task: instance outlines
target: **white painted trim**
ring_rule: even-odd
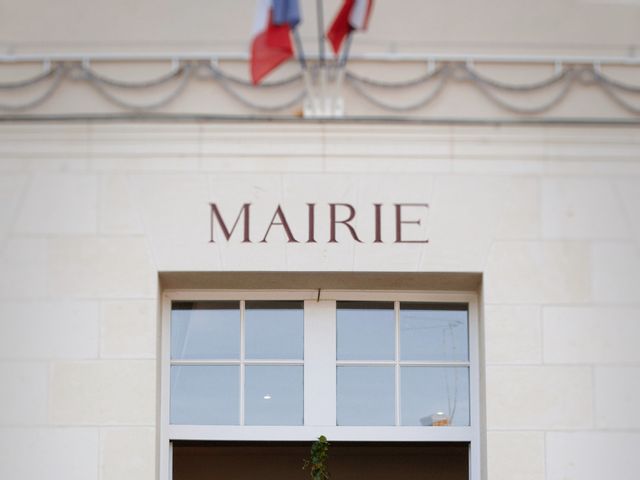
[[[241,299],[240,304],[240,359],[239,363],[240,365],[239,396],[239,425],[243,426],[245,422],[245,349],[245,301]]]
[[[364,301],[413,302],[454,303],[469,303],[476,298],[475,294],[467,292],[447,291],[431,291],[427,292],[417,291],[401,291],[379,290],[364,291],[362,290],[321,290],[320,295],[321,300],[352,301]]]
[[[171,365],[240,365],[241,363],[247,365],[302,365],[305,361],[296,359],[286,360],[253,359],[249,360],[243,358],[243,361],[239,360],[229,359],[201,360],[197,359],[173,359],[170,361]]]
[[[471,363],[469,375],[470,397],[469,405],[470,409],[470,422],[472,430],[472,440],[469,444],[469,480],[481,480],[482,470],[481,453],[481,432],[483,427],[481,423],[480,370],[480,353],[479,316],[479,303],[477,295],[470,295],[468,302],[468,323],[469,359]]]
[[[336,369],[335,365],[336,351],[335,312],[335,301],[305,301],[304,350],[305,359],[304,366],[304,426],[335,426],[336,420]]]
[[[301,301],[308,300],[317,300],[318,290],[310,290],[217,290],[213,291],[207,290],[165,290],[164,295],[172,301],[204,301],[227,300],[231,301],[252,300],[297,300]],[[277,292],[277,296],[273,294]]]
[[[479,330],[479,304],[477,294],[468,292],[371,291],[353,290],[322,290],[318,301],[318,290],[168,290],[163,293],[161,355],[161,419],[160,480],[170,480],[171,450],[171,440],[211,440],[244,441],[253,440],[310,441],[322,434],[335,441],[376,441],[469,442],[469,480],[481,480],[481,440]],[[245,300],[305,300],[305,306],[305,419],[316,417],[307,413],[308,408],[320,411],[317,422],[328,423],[329,418],[333,418],[333,424],[294,426],[223,426],[169,425],[170,371],[170,324],[171,304],[172,300],[183,301],[229,300],[241,301],[243,308]],[[336,361],[336,329],[335,302],[341,300],[371,300],[393,301],[396,311],[401,301],[416,301],[440,303],[468,303],[468,314],[469,362],[399,362],[399,345],[396,346],[396,360],[385,363],[392,365],[426,365],[469,366],[470,383],[470,427],[417,427],[401,426],[379,427],[352,427],[335,425],[336,413],[336,365],[352,363]],[[310,334],[316,330],[309,323],[315,303],[318,307],[317,313],[324,309],[329,321],[322,328],[328,348],[324,357],[320,352],[314,362],[308,365],[307,350],[310,340]],[[310,389],[308,384],[309,375],[317,375],[320,379],[320,388]],[[399,409],[395,418],[399,422]],[[299,365],[301,361],[291,361]]]
[[[186,359],[173,359],[169,361],[172,366],[177,365],[179,366],[184,365],[190,366],[191,365],[240,365],[240,360],[229,360],[225,359],[217,360],[208,360]]]
[[[167,475],[169,480],[173,480],[173,443],[169,441],[168,458],[168,471]]]
[[[394,300],[394,310],[395,344],[394,352],[395,352],[394,362],[395,376],[395,426],[401,426],[401,397],[400,393],[401,389],[401,373],[399,361],[400,357],[400,302]]]
[[[382,366],[394,366],[397,364],[401,366],[455,366],[468,367],[471,363],[467,361],[427,361],[413,360],[407,361],[397,360],[399,361],[391,360],[373,360],[369,361],[353,360],[337,360],[335,365],[342,366],[350,366],[352,365],[357,366],[361,365],[364,366],[368,365],[375,366],[381,365]]]
[[[471,427],[406,427],[388,426],[382,427],[310,426],[208,426],[171,425],[169,429],[172,440],[207,440],[230,441],[312,441],[323,434],[333,441],[400,441],[404,442],[413,441],[432,441],[471,442],[473,437]]]
[[[159,456],[159,480],[172,480],[172,446],[169,434],[170,412],[170,332],[171,300],[169,295],[163,294],[161,304],[161,322],[160,329],[161,333],[160,344],[160,359],[161,363],[160,370],[161,374],[160,383],[160,391],[161,395],[160,408],[160,418],[159,435],[160,439]]]

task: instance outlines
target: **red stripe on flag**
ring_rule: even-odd
[[[289,24],[275,25],[272,23],[270,14],[268,28],[256,36],[253,40],[251,47],[251,77],[254,85],[259,83],[268,73],[293,56],[293,49],[290,36],[290,28]]]
[[[347,35],[349,34],[352,29],[349,23],[349,16],[355,0],[346,0],[338,13],[327,33],[327,37],[332,46],[334,53],[338,54],[342,43]]]

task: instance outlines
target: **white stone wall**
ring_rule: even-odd
[[[403,0],[396,2],[382,0],[376,3],[367,34],[359,35],[353,45],[354,51],[437,52],[542,53],[547,54],[551,52],[614,55],[631,55],[638,46],[638,22],[640,18],[639,0],[539,0],[534,4],[527,0],[460,0],[453,2],[449,0]],[[255,0],[186,0],[180,3],[168,0],[137,0],[133,6],[128,0],[95,1],[59,0],[52,2],[45,0],[0,0],[0,32],[0,53],[59,51],[186,51],[191,50],[248,51],[255,6]],[[317,53],[316,1],[300,0],[303,17],[301,35],[307,52]],[[341,5],[341,0],[323,0],[325,25],[328,26]]]
[[[178,124],[20,123],[0,125],[0,385],[0,478],[23,480],[142,480],[155,478],[157,413],[157,271],[278,270],[312,271],[483,272],[482,315],[488,479],[494,480],[629,480],[637,478],[640,437],[640,350],[635,346],[640,337],[640,140],[635,129],[595,127],[479,127],[375,125],[182,123]],[[425,232],[431,243],[424,245],[286,244],[274,234],[269,244],[209,243],[209,205],[214,200],[235,214],[243,202],[255,202],[257,218],[264,218],[280,202],[294,225],[302,221],[305,202],[350,202],[361,211],[372,203],[427,202],[430,206]],[[371,229],[371,217],[358,217],[358,229]]]

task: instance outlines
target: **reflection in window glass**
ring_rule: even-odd
[[[245,369],[245,425],[303,425],[303,366],[248,365]]]
[[[303,359],[303,302],[295,301],[247,301],[245,305],[245,355],[247,359]]]
[[[400,303],[400,360],[468,361],[468,322],[466,305],[457,305],[414,303]]]
[[[352,426],[365,425],[372,425],[382,426],[395,424],[395,375],[393,366],[338,366],[337,371],[337,425],[348,425]]]
[[[197,425],[231,425],[239,423],[239,366],[184,366],[172,365],[170,371],[171,379],[170,424]]]
[[[426,426],[437,425],[441,421],[440,425],[469,426],[469,369],[465,367],[422,367],[408,366],[401,368],[401,425],[421,425]]]
[[[239,359],[240,351],[240,317],[239,302],[174,302],[172,307],[171,322],[171,359]]]
[[[393,302],[337,302],[337,360],[393,360],[395,356],[395,315]]]

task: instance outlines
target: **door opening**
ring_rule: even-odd
[[[419,442],[330,442],[328,466],[332,478],[340,480],[386,480],[390,479],[417,480],[427,479],[452,480],[468,480],[469,468],[468,462],[469,452],[467,443]],[[173,442],[173,480],[245,480],[261,478],[284,480],[301,480],[309,477],[308,471],[302,471],[303,461],[309,457],[310,442]]]

